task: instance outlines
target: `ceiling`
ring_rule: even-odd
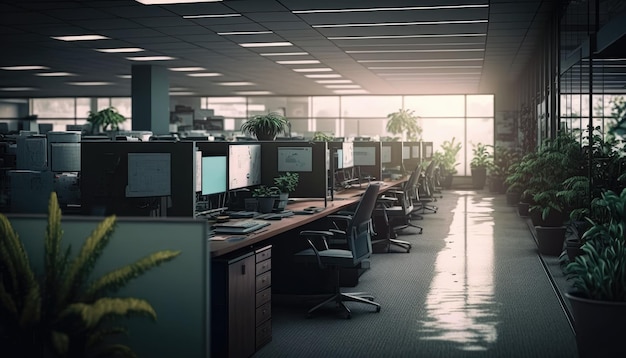
[[[39,70],[0,70],[0,97],[131,96],[131,65],[155,65],[169,68],[200,67],[205,70],[190,72],[168,70],[171,95],[223,96],[265,94],[274,95],[403,94],[491,93],[515,80],[532,57],[549,19],[554,0],[385,0],[225,0],[221,2],[166,5],[145,5],[132,0],[70,1],[20,1],[0,1],[0,67],[34,65],[47,67]],[[100,34],[108,39],[72,42],[57,40],[52,36]],[[127,59],[136,56],[171,56],[173,60],[140,62]],[[291,46],[263,47],[243,47],[241,43],[288,42]],[[95,49],[140,48],[144,51],[133,53],[102,53]],[[189,74],[206,72],[221,74],[216,77],[193,77]],[[311,65],[276,61],[319,60]],[[104,85],[89,86],[68,83],[108,82]],[[222,82],[252,82],[247,85],[223,85]],[[331,78],[311,78],[306,75],[331,75]],[[58,72],[67,72],[72,76],[58,76]]]

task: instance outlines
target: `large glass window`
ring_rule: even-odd
[[[435,96],[427,95],[422,96],[406,96],[404,102],[404,108],[415,110],[416,114],[422,117],[463,117],[466,115],[465,110],[465,96],[461,95],[439,95]],[[493,108],[493,99],[491,102]]]
[[[368,118],[377,117],[385,117],[389,114],[398,111],[399,108],[402,108],[402,96],[346,96],[341,98],[341,117],[364,117]]]
[[[32,114],[36,115],[40,118],[75,118],[75,98],[39,98],[32,100]]]

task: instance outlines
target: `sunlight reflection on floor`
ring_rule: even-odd
[[[453,219],[445,248],[439,252],[435,264],[435,275],[429,289],[425,306],[427,317],[421,324],[420,339],[447,341],[458,345],[458,349],[468,351],[486,351],[498,338],[497,330],[499,305],[494,298],[493,221],[492,217],[493,207],[490,198],[481,198],[480,202],[473,201],[473,191],[459,192],[460,196],[453,212]]]

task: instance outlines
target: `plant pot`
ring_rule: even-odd
[[[575,260],[576,257],[584,253],[582,249],[581,250],[582,243],[579,238],[569,238],[565,240],[565,246],[567,255],[570,262]]]
[[[563,250],[563,246],[565,238],[566,230],[565,226],[554,227],[540,226],[536,226],[535,228],[538,248],[539,252],[544,255],[555,256],[559,256]]]
[[[472,168],[471,171],[473,188],[476,189],[483,189],[485,185],[487,177],[486,171],[486,167],[479,167],[475,168]]]
[[[516,205],[518,205],[518,212],[519,216],[524,217],[528,217],[529,215],[529,211],[530,203],[520,202]]]
[[[289,193],[280,193],[279,197],[275,200],[274,205],[274,210],[279,212],[284,211],[287,205],[289,196]]]
[[[563,225],[564,221],[564,216],[562,213],[552,210],[549,213],[545,219],[541,217],[543,216],[539,210],[535,210],[530,213],[531,220],[534,226],[555,227],[559,227]]]
[[[626,345],[623,340],[624,336],[623,326],[626,319],[626,302],[601,301],[584,298],[579,293],[569,292],[564,294],[571,304],[576,336],[579,357],[583,358],[590,357],[626,357]]]
[[[443,179],[442,183],[442,187],[445,189],[450,189],[452,186],[453,179],[453,175],[451,174],[447,174]]]
[[[256,134],[257,140],[268,141],[274,141],[276,137],[276,135],[274,134],[262,133],[258,133]]]
[[[506,192],[506,197],[507,205],[511,206],[515,206],[519,204],[521,199],[521,192],[517,191],[508,191],[510,192]]]
[[[276,199],[276,197],[259,197],[257,198],[258,204],[258,212],[263,213],[270,213],[272,212],[274,207],[274,203]]]

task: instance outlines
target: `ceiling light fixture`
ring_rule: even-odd
[[[12,66],[0,67],[0,69],[5,70],[15,71],[26,70],[48,70],[49,68],[44,66],[32,65],[23,65],[21,66]]]
[[[195,15],[186,15],[182,16],[183,18],[188,19],[209,18],[222,18],[235,17],[239,17],[243,15],[237,13],[233,13],[231,14],[215,14]]]
[[[395,26],[413,26],[418,25],[422,26],[427,25],[447,25],[470,24],[477,24],[488,23],[488,20],[484,19],[485,20],[458,20],[436,21],[407,22],[374,23],[335,24],[312,25],[313,28],[336,28],[359,27],[372,27]]]
[[[207,72],[205,73],[191,73],[187,74],[187,76],[192,77],[218,77],[223,75],[220,73]]]
[[[158,5],[179,4],[193,3],[208,2],[220,2],[223,0],[134,0],[142,4],[147,5]]]
[[[205,68],[201,67],[170,67],[169,70],[177,72],[187,72],[198,71],[202,71],[206,70]]]
[[[357,89],[362,87],[359,85],[345,85],[337,84],[335,85],[327,85],[324,87],[331,89]]]
[[[71,42],[74,41],[86,41],[101,40],[108,39],[110,38],[100,35],[70,35],[68,36],[54,36],[51,38],[58,40]]]
[[[293,71],[301,73],[316,72],[331,72],[334,70],[330,68],[295,68],[297,69],[293,69]]]
[[[393,11],[421,10],[425,10],[457,9],[478,8],[486,8],[490,6],[487,4],[471,4],[467,5],[454,5],[432,6],[403,7],[392,7],[370,8],[342,9],[331,9],[309,10],[297,10],[291,12],[297,14],[325,13],[334,13],[357,12]]]
[[[305,77],[310,78],[338,78],[343,77],[339,74],[306,74]]]
[[[392,70],[421,69],[449,69],[453,68],[460,69],[479,69],[483,66],[474,66],[470,65],[466,66],[460,66],[454,65],[452,66],[406,66],[392,67],[388,66],[376,67],[366,67],[370,70]]]
[[[36,90],[36,88],[28,87],[0,87],[0,90],[3,91],[29,91]]]
[[[483,52],[486,50],[483,48],[469,48],[467,49],[424,49],[402,50],[375,51],[361,50],[347,50],[346,53],[353,54],[360,54],[383,53],[425,53],[448,52]]]
[[[34,74],[37,76],[46,77],[57,77],[70,76],[74,76],[76,75],[71,73],[65,72],[47,72],[45,73],[38,73]]]
[[[232,32],[218,32],[217,34],[222,36],[235,35],[250,35],[267,34],[271,34],[274,32],[270,31],[236,31]]]
[[[248,95],[252,96],[257,95],[270,95],[274,94],[273,92],[269,91],[236,91],[232,93],[238,95],[244,95],[244,96]]]
[[[138,57],[126,57],[126,59],[133,61],[161,61],[172,60],[176,59],[174,57],[166,56],[140,56]]]
[[[110,85],[114,83],[109,82],[102,82],[94,81],[92,82],[69,82],[67,83],[71,85],[82,86],[97,86]]]
[[[340,89],[336,90],[333,90],[334,93],[339,94],[366,94],[370,93],[366,90],[362,89]]]
[[[185,91],[176,91],[174,92],[169,92],[169,95],[174,96],[185,96],[196,95],[196,93],[195,92]]]
[[[318,64],[321,62],[318,60],[280,60],[275,62],[278,64],[285,65],[295,65],[314,64]]]
[[[250,82],[218,82],[217,85],[228,86],[251,86],[255,85],[254,83]]]
[[[391,35],[369,36],[347,36],[331,37],[327,37],[327,39],[332,40],[352,40],[375,39],[395,39],[418,38],[440,38],[463,37],[486,37],[486,33],[462,33],[458,34],[428,34],[406,35]]]
[[[129,79],[133,78],[132,77],[132,75],[128,74],[125,74],[121,75],[117,75],[118,78]]]
[[[483,61],[485,58],[470,58],[456,59],[452,58],[448,59],[442,58],[438,58],[436,59],[419,59],[397,60],[391,60],[387,59],[377,60],[357,60],[358,63],[414,63],[435,62],[464,62],[479,61]]]
[[[344,79],[340,80],[320,80],[314,81],[320,84],[341,84],[352,83],[352,81],[347,79]]]
[[[279,52],[277,53],[261,53],[258,55],[265,56],[302,56],[310,54],[307,52]]]
[[[140,52],[144,51],[144,49],[138,48],[129,47],[127,48],[120,48],[94,49],[97,51],[105,53],[131,53]]]
[[[271,47],[282,47],[293,46],[293,44],[289,42],[264,42],[266,43],[260,42],[262,43],[240,43],[239,45],[245,48],[252,48]]]

